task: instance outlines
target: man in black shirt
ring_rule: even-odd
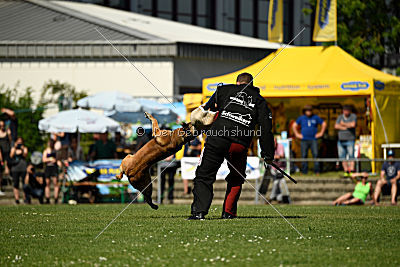
[[[23,188],[25,195],[25,203],[30,204],[31,204],[31,197],[34,197],[39,199],[40,204],[43,204],[44,190],[45,185],[43,180],[44,174],[45,173],[36,172],[35,167],[34,165],[30,164],[29,163],[27,170],[27,172],[23,187]]]
[[[190,220],[201,220],[207,214],[211,204],[213,196],[213,184],[216,179],[216,173],[226,157],[230,171],[226,178],[227,184],[227,188],[223,208],[222,218],[236,218],[237,202],[239,198],[244,180],[247,161],[247,152],[253,137],[256,134],[255,127],[257,123],[259,127],[258,133],[262,152],[260,153],[268,163],[274,159],[274,139],[271,131],[272,125],[272,115],[265,100],[259,93],[259,88],[253,86],[252,82],[253,78],[251,74],[243,73],[237,77],[236,85],[225,85],[219,86],[214,94],[206,104],[204,108],[206,110],[218,111],[218,115],[208,132],[204,150],[202,152],[194,181],[194,190],[193,188],[194,199],[191,208],[191,213]]]

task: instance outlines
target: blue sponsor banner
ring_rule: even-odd
[[[350,82],[346,82],[341,84],[341,89],[344,90],[349,90],[354,91],[365,90],[369,88],[369,83],[367,82],[356,81],[352,81]]]
[[[115,175],[119,174],[119,167],[122,160],[96,160],[98,161],[88,162],[76,161],[70,164],[67,171],[68,179],[74,181],[79,181],[86,177],[90,174],[99,169],[100,175],[97,181],[103,182],[107,182],[111,181],[115,179]]]
[[[374,83],[374,87],[375,89],[380,91],[384,90],[385,84],[383,82],[379,81],[375,81]]]
[[[270,26],[271,30],[275,27],[276,23],[276,14],[278,10],[278,0],[272,0],[273,2],[272,18],[271,24]]]
[[[329,13],[331,6],[331,1],[329,0],[320,0],[319,3],[319,10],[318,23],[321,29],[323,29],[329,22]]]
[[[90,174],[99,169],[100,174],[96,181],[101,182],[110,182],[116,179],[115,175],[119,174],[119,167],[122,160],[115,160],[111,159],[109,160],[100,160],[89,162],[76,161],[71,163],[67,171],[68,180],[72,181],[77,182],[85,178]],[[99,184],[95,186],[99,189],[100,194],[105,195],[110,194],[114,192],[121,192],[118,190],[113,190],[121,187],[121,184],[109,185],[103,185]],[[138,192],[130,184],[128,187],[130,192]],[[126,178],[123,180],[127,181]]]
[[[212,92],[216,91],[217,87],[223,85],[227,84],[225,83],[211,83],[213,84],[209,84],[206,86],[207,90]]]

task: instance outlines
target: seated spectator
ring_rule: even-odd
[[[376,186],[373,200],[375,205],[379,205],[379,198],[381,191],[384,194],[391,194],[391,204],[396,205],[397,188],[399,183],[400,175],[400,163],[393,161],[394,155],[393,150],[388,150],[387,157],[388,161],[384,162],[379,179]],[[386,180],[385,178],[386,175]]]
[[[281,203],[290,203],[289,191],[285,180],[282,174],[277,170],[273,167],[269,166],[269,168],[265,170],[264,177],[263,175],[263,180],[258,191],[262,194],[266,194],[268,190],[269,184],[273,179],[273,185],[270,196],[270,201],[277,201]],[[275,153],[274,158],[277,162],[278,167],[282,169],[286,169],[286,161],[280,159],[285,159],[285,154],[283,145],[278,143],[275,137]]]
[[[373,192],[371,181],[367,183],[368,175],[368,173],[364,172],[362,173],[352,173],[350,177],[356,185],[354,190],[353,193],[349,193],[345,194],[338,198],[333,202],[333,205],[361,205],[365,203],[368,194],[370,194],[372,200],[373,196],[372,192]],[[357,181],[357,177],[361,177],[361,181]]]
[[[31,197],[38,198],[40,204],[43,204],[44,190],[45,186],[44,179],[44,174],[42,173],[36,172],[35,166],[31,164],[29,164],[27,168],[27,173],[25,179],[23,188],[25,195],[25,203],[27,204],[31,204]]]
[[[96,159],[94,160],[101,159],[108,159],[117,158],[116,147],[115,143],[112,141],[108,139],[108,133],[100,133],[100,138],[95,144],[92,151],[91,158]]]

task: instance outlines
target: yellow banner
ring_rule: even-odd
[[[283,42],[283,0],[270,0],[268,19],[268,40],[272,42],[276,42],[281,43]]]
[[[317,5],[315,20],[314,30],[313,35],[313,41],[317,42],[332,41],[337,41],[337,5],[336,0],[318,0]]]

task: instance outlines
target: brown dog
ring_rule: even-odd
[[[152,134],[154,138],[147,143],[138,151],[133,155],[129,155],[124,158],[120,166],[120,174],[115,177],[118,179],[122,179],[123,174],[127,175],[130,183],[133,187],[141,192],[144,196],[145,201],[154,209],[158,209],[157,205],[153,204],[151,197],[152,193],[152,182],[149,170],[152,165],[165,158],[175,153],[181,149],[184,144],[194,139],[195,128],[193,127],[191,123],[183,123],[181,128],[179,128],[173,131],[167,130],[160,130],[156,119],[146,112],[145,115],[152,123]]]

